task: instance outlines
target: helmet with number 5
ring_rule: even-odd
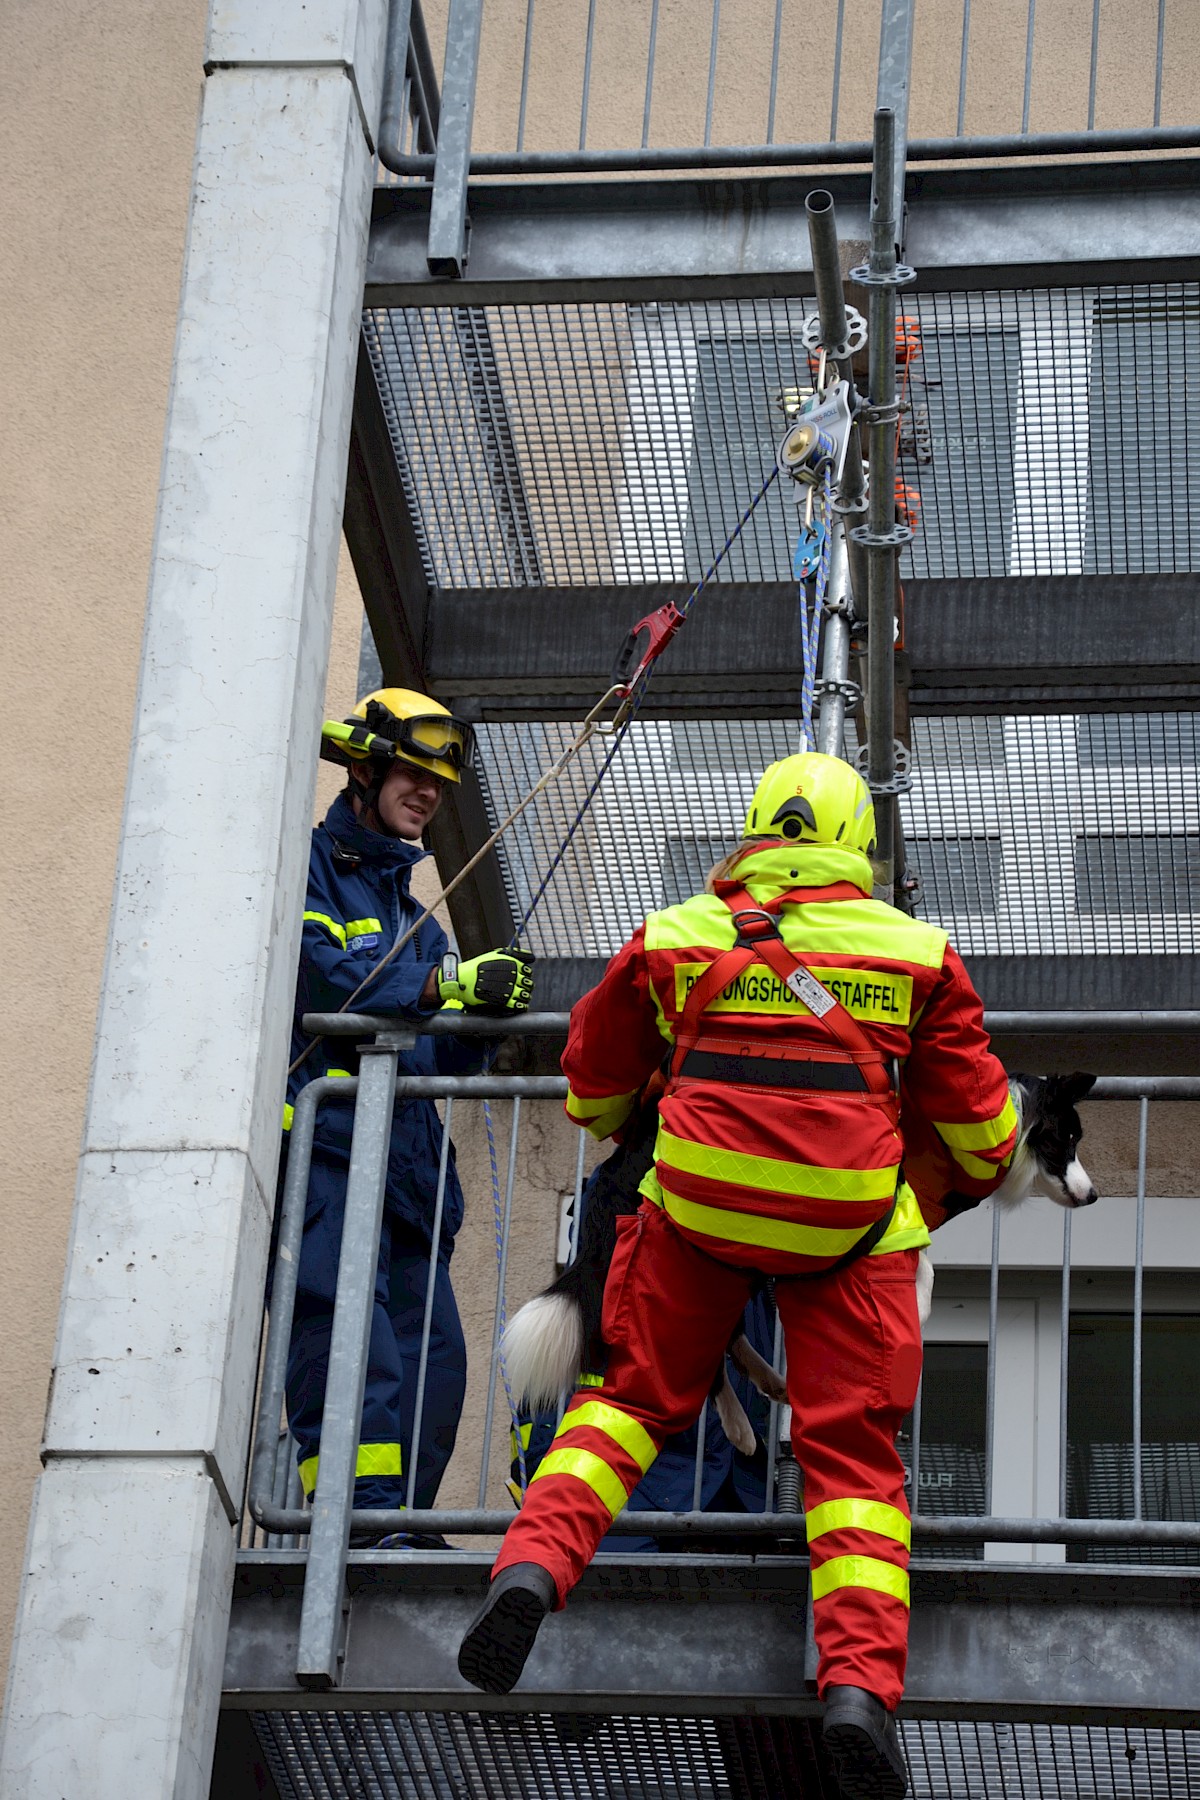
[[[763,773],[749,807],[742,837],[778,839],[801,848],[807,845],[844,847],[871,856],[875,847],[875,816],[870,792],[862,778],[846,761],[816,752],[803,752],[772,763]]]

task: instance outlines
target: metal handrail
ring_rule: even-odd
[[[779,20],[777,16],[765,142],[718,145],[710,142],[717,67],[716,18],[720,0],[715,0],[702,145],[653,147],[648,144],[655,61],[657,0],[648,37],[642,144],[635,147],[597,150],[586,146],[594,10],[589,8],[578,146],[568,149],[531,151],[524,148],[524,131],[535,26],[533,0],[528,0],[517,141],[514,150],[478,152],[467,141],[454,147],[458,178],[675,172],[779,167],[812,169],[871,163],[873,143],[837,139],[842,53],[841,25],[833,51],[833,90],[828,140],[782,144],[773,140],[779,68]],[[1165,152],[1200,148],[1200,125],[1161,125],[1163,71],[1165,58],[1162,9],[1155,47],[1153,122],[1135,127],[1099,130],[1095,126],[1099,40],[1099,8],[1093,17],[1086,129],[1060,132],[1029,131],[1031,85],[1034,68],[1034,4],[1029,4],[1020,131],[974,137],[965,132],[971,15],[970,0],[964,0],[956,133],[912,139],[907,149],[908,162],[991,161],[1032,157],[1056,160],[1065,156]],[[400,177],[432,179],[438,167],[438,97],[419,0],[392,0],[378,157],[384,168]],[[906,96],[913,21],[912,0],[886,0],[881,12],[879,105],[892,105],[885,76],[898,73],[897,94]],[[481,0],[465,0],[449,26],[460,37],[477,37]],[[415,121],[420,148],[406,153],[399,150],[409,113]],[[473,94],[478,44],[469,58],[468,93]]]
[[[1196,1010],[986,1010],[983,1025],[992,1035],[1051,1034],[1068,1035],[1093,1031],[1112,1033],[1188,1033],[1200,1030],[1200,1011]],[[430,1036],[565,1036],[569,1027],[569,1012],[532,1012],[501,1019],[467,1014],[436,1013],[410,1027]],[[304,1014],[301,1028],[312,1036],[368,1037],[397,1027],[395,1017],[365,1013],[313,1013]]]
[[[492,1036],[511,1022],[451,1013],[414,1021],[344,1014],[305,1016],[305,1029],[373,1040],[363,1045],[363,1075],[317,1078],[302,1089],[295,1102],[252,1460],[248,1511],[268,1534],[310,1538],[297,1670],[301,1684],[324,1688],[338,1681],[342,1604],[350,1528],[382,1533],[392,1530],[502,1534],[513,1515],[490,1508],[353,1510],[354,1467],[392,1112],[396,1100],[444,1098],[448,1104],[468,1098],[562,1099],[568,1086],[562,1076],[497,1075],[415,1076],[397,1073],[398,1057],[417,1035]],[[328,1099],[357,1098],[322,1439],[322,1473],[313,1509],[284,1503],[279,1458],[289,1456],[290,1442],[279,1430],[317,1109]],[[1200,1547],[1200,1521],[1144,1520],[1139,1494],[1133,1520],[1066,1518],[1065,1432],[1060,1441],[1059,1517],[1019,1518],[992,1516],[989,1491],[986,1513],[942,1518],[914,1514],[912,1535],[917,1542],[984,1542]],[[1200,1100],[1200,1076],[1103,1077],[1092,1091],[1092,1099],[1140,1101],[1137,1261],[1144,1261],[1147,1108],[1150,1100]],[[717,1514],[696,1511],[655,1514],[655,1534],[736,1536],[787,1543],[803,1536],[803,1523],[795,1513]],[[998,1322],[999,1230],[993,1233],[988,1383],[994,1379]],[[566,1014],[529,1014],[511,1023],[518,1035],[548,1035],[565,1029]],[[1070,1212],[1064,1214],[1063,1387],[1065,1393],[1070,1287]],[[645,1515],[621,1514],[611,1527],[616,1534],[645,1534]],[[1141,1369],[1141,1279],[1136,1284],[1134,1367]],[[427,1356],[433,1297],[431,1282],[426,1295],[421,1357]],[[447,1178],[447,1158],[442,1157],[435,1206],[440,1219]],[[914,1494],[919,1493],[919,1442],[914,1442],[911,1476]],[[486,1436],[490,1442],[496,1390],[491,1381]],[[574,1176],[577,1194],[582,1184],[582,1158]],[[515,1134],[509,1157],[510,1179],[516,1156]],[[995,1462],[989,1425],[988,1464]],[[1045,1014],[1042,1022],[1072,1016]]]

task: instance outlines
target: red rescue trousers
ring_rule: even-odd
[[[778,1278],[775,1295],[785,1338],[793,1449],[805,1477],[804,1505],[811,1557],[819,1692],[836,1683],[863,1687],[893,1710],[902,1696],[907,1649],[909,1513],[895,1437],[914,1402],[922,1358],[914,1283],[917,1253],[910,1250],[862,1257],[838,1273],[811,1280]],[[554,1576],[560,1608],[665,1438],[694,1424],[749,1295],[754,1272],[720,1262],[684,1238],[661,1209],[646,1201],[637,1215],[617,1219],[617,1244],[605,1291],[602,1332],[610,1348],[605,1384],[577,1392],[506,1536],[493,1573],[518,1562],[536,1562]]]

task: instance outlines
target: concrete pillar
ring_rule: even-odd
[[[344,487],[387,0],[213,0],[132,756],[70,1251],[0,1750],[0,1795],[9,1800],[125,1800],[129,1794],[207,1800],[249,1426]]]

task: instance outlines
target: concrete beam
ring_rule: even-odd
[[[620,177],[597,181],[477,181],[469,187],[470,257],[463,277],[431,274],[426,260],[431,190],[415,183],[376,192],[367,275],[368,306],[786,296],[812,292],[804,197],[818,185],[834,193],[841,237],[866,242],[869,174],[814,170],[800,175],[750,174],[719,179]],[[1188,156],[1027,166],[946,167],[909,173],[906,253],[926,290],[979,286],[1006,288],[1119,280],[1162,280],[1193,275],[1200,232],[1200,157]]]
[[[506,1697],[483,1696],[463,1682],[454,1663],[457,1645],[482,1592],[491,1558],[460,1553],[448,1557],[369,1555],[351,1558],[349,1631],[343,1684],[333,1699],[338,1709],[381,1707],[509,1712],[550,1711],[723,1714],[812,1714],[818,1703],[802,1680],[807,1561],[797,1556],[603,1556],[590,1567],[565,1612],[545,1624],[518,1690]],[[917,1564],[912,1565],[912,1625],[905,1712],[908,1716],[1179,1724],[1193,1723],[1200,1675],[1200,1584],[1193,1570],[1138,1571],[1071,1565]],[[303,1569],[291,1552],[241,1557],[225,1669],[225,1705],[254,1709],[306,1704],[290,1670]]]
[[[1200,694],[1200,577],[1194,575],[1064,576],[906,581],[906,644],[912,670],[909,703],[914,711],[1128,710],[1140,706],[1191,706]],[[615,652],[632,623],[669,599],[680,601],[691,591],[688,583],[652,583],[629,588],[468,590],[432,594],[426,620],[425,668],[431,691],[450,704],[468,700],[483,718],[577,717],[609,684]],[[717,583],[708,589],[655,671],[643,708],[647,716],[729,711],[746,717],[799,715],[801,651],[794,583]]]
[[[300,11],[279,0],[213,0],[133,747],[71,1242],[0,1759],[3,1800],[124,1799],[132,1791],[180,1800],[206,1800],[244,1474],[340,530],[387,0],[322,0]]]

